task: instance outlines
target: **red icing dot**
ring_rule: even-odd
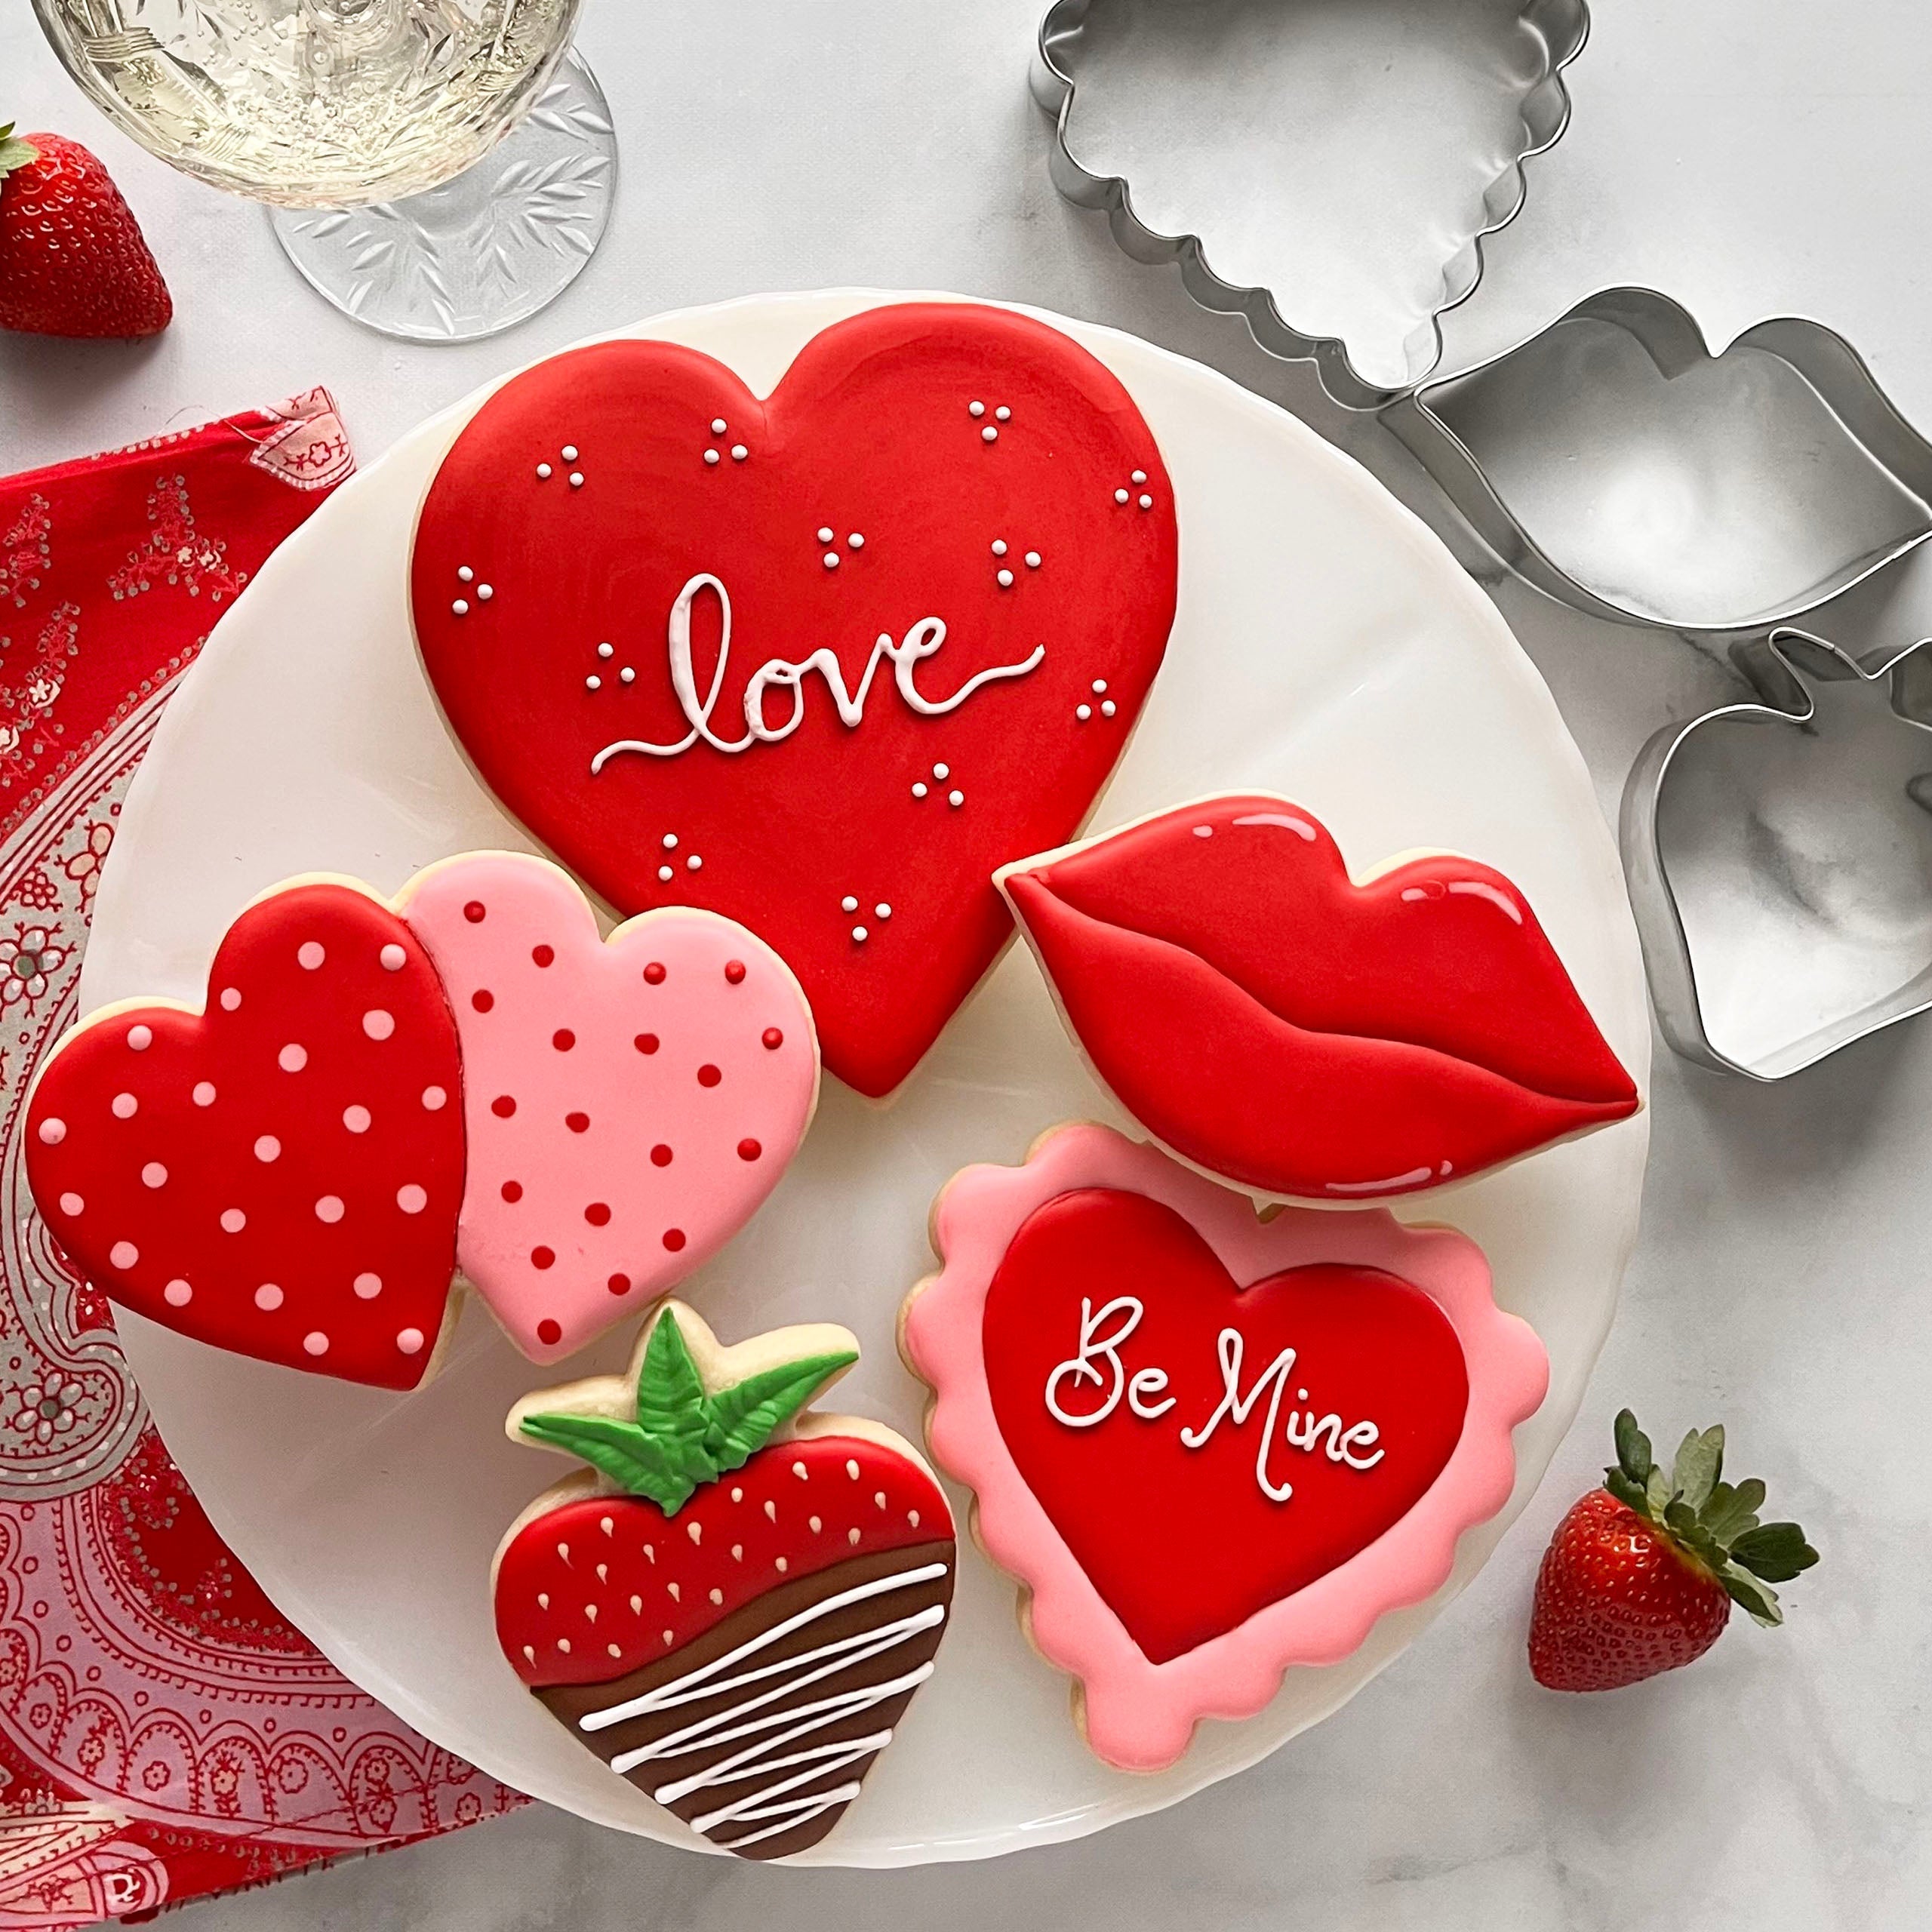
[[[553,962],[555,957],[554,949],[548,944],[540,944],[533,948],[531,957],[535,964],[540,968],[547,968]]]
[[[608,1225],[611,1216],[611,1211],[608,1205],[601,1202],[593,1202],[586,1206],[584,1211],[584,1217],[587,1223],[596,1226]]]
[[[561,1340],[561,1331],[559,1324],[555,1320],[546,1318],[538,1323],[537,1332],[539,1340],[546,1346],[553,1346]]]
[[[783,1044],[783,1034],[779,1028],[774,1026],[766,1028],[762,1035],[762,1044],[768,1051],[776,1051]]]
[[[553,1251],[547,1247],[540,1245],[533,1249],[530,1257],[533,1266],[540,1270],[549,1269],[554,1263],[555,1257]],[[554,1336],[546,1339],[555,1340]]]
[[[673,1159],[672,1149],[667,1144],[658,1143],[651,1148],[650,1157],[654,1164],[660,1168],[669,1165]]]
[[[471,1003],[475,1010],[480,1013],[487,1013],[491,1010],[494,1003],[493,993],[486,989],[479,989],[472,994]]]
[[[761,1143],[755,1138],[746,1137],[738,1143],[737,1151],[740,1159],[749,1162],[759,1159],[762,1151]]]
[[[720,1071],[715,1065],[707,1063],[700,1066],[697,1073],[699,1083],[707,1088],[718,1085],[722,1078]]]
[[[686,1236],[682,1230],[675,1228],[666,1229],[663,1236],[663,1244],[668,1251],[676,1252],[681,1251],[686,1244]]]
[[[511,1179],[503,1183],[500,1189],[501,1197],[506,1202],[515,1204],[520,1200],[525,1190],[519,1182]]]
[[[568,1029],[559,1029],[552,1035],[553,1048],[561,1052],[571,1051],[576,1043],[576,1036],[571,1030]]]
[[[610,1292],[614,1296],[621,1296],[628,1293],[632,1285],[629,1278],[623,1273],[614,1273],[609,1277],[607,1285]]]
[[[581,1112],[572,1112],[565,1116],[565,1124],[571,1131],[579,1134],[586,1131],[590,1122],[588,1115]]]
[[[724,975],[728,983],[734,985],[742,983],[746,976],[746,969],[743,961],[734,959],[727,962],[724,969]]]
[[[658,1051],[660,1044],[658,1035],[647,1032],[635,1036],[633,1044],[639,1052],[648,1055],[654,1054]]]
[[[463,915],[473,926],[480,926],[483,922],[483,901],[479,899],[473,899],[463,909]]]
[[[514,1115],[516,1109],[516,1102],[513,1097],[506,1094],[498,1096],[491,1102],[491,1110],[497,1117],[506,1118]]]
[[[653,961],[647,964],[643,971],[643,977],[647,983],[654,985],[661,983],[666,977],[666,968],[661,963]]]

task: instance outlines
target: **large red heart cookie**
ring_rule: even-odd
[[[1607,1044],[1521,890],[1495,869],[1449,853],[1419,855],[1354,882],[1332,836],[1306,808],[1269,795],[1232,795],[1178,807],[1093,840],[1004,869],[999,876],[1067,1022],[1098,1074],[1129,1112],[1174,1152],[1205,1171],[1273,1196],[1334,1200],[1397,1195],[1444,1185],[1634,1114],[1641,1103],[1634,1082]]]
[[[1000,864],[1071,838],[1117,759],[1160,661],[1174,612],[1177,541],[1172,492],[1149,430],[1118,381],[1067,336],[1023,316],[974,304],[918,304],[874,309],[813,337],[768,399],[709,357],[663,341],[611,342],[557,356],[498,389],[458,437],[430,488],[415,538],[412,598],[423,658],[453,731],[504,806],[624,914],[683,902],[737,918],[774,945],[804,985],[829,1068],[866,1094],[882,1095],[903,1079],[995,955],[1011,925],[989,875]]]
[[[211,963],[205,1012],[160,1003],[109,1008],[67,1035],[42,1069],[28,1102],[26,1167],[35,1200],[56,1237],[92,1281],[117,1302],[172,1329],[260,1359],[397,1389],[415,1387],[430,1371],[448,1319],[465,1158],[457,1032],[436,972],[410,929],[382,902],[343,884],[309,881],[279,888],[235,921]]]
[[[1494,1306],[1481,1251],[1449,1229],[1406,1228],[1379,1210],[1337,1216],[1291,1209],[1261,1222],[1247,1200],[1104,1128],[1084,1125],[1049,1135],[1021,1168],[969,1168],[941,1196],[934,1229],[943,1272],[915,1289],[902,1318],[903,1352],[936,1394],[928,1431],[937,1460],[975,1491],[983,1544],[1031,1594],[1029,1629],[1043,1654],[1078,1680],[1078,1707],[1089,1743],[1105,1760],[1130,1769],[1156,1770],[1178,1758],[1201,1717],[1246,1717],[1271,1697],[1287,1666],[1335,1662],[1360,1644],[1380,1615],[1429,1595],[1449,1575],[1459,1535],[1502,1507],[1514,1479],[1511,1429],[1541,1403],[1548,1364],[1532,1331]]]

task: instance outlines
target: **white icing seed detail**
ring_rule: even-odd
[[[164,1300],[171,1306],[178,1307],[186,1306],[192,1299],[192,1292],[191,1286],[186,1280],[177,1278],[169,1281],[163,1288]]]
[[[707,466],[715,466],[718,463],[720,458],[718,451],[715,449],[706,449],[703,453],[703,460]]]
[[[627,666],[620,669],[619,674],[620,683],[628,685],[635,681],[636,672],[632,667]]]
[[[643,1606],[643,1600],[641,1595],[633,1594],[629,1599],[630,1607],[635,1614],[641,1614]]]
[[[1146,481],[1146,474],[1143,470],[1136,469],[1131,472],[1131,481],[1136,485],[1143,485]]]
[[[848,1531],[848,1543],[851,1545],[856,1546],[860,1540],[860,1531],[855,1526]]]
[[[408,1183],[398,1189],[395,1198],[398,1207],[404,1214],[413,1215],[421,1213],[427,1204],[427,1192],[419,1184]]]
[[[646,1557],[654,1566],[655,1561],[654,1546],[647,1543],[641,1546]]]
[[[144,1051],[151,1046],[153,1037],[151,1029],[145,1024],[137,1024],[130,1029],[126,1037],[127,1044],[131,1051]]]
[[[923,783],[915,782],[911,787],[912,795],[915,799],[922,799],[928,795],[928,786]]]
[[[1005,423],[1010,420],[1011,414],[1011,408],[1004,405],[995,409],[995,414],[997,422]]]
[[[731,1500],[735,1503],[742,1502],[743,1497],[743,1487],[734,1485],[731,1491]]]
[[[688,1534],[694,1546],[700,1544],[702,1535],[702,1524],[694,1520],[688,1526]]]
[[[140,1257],[138,1249],[131,1242],[122,1241],[114,1244],[109,1252],[109,1263],[116,1270],[127,1271],[137,1265]]]
[[[333,1225],[343,1219],[345,1211],[344,1204],[340,1198],[332,1195],[325,1195],[315,1201],[314,1211],[317,1218],[325,1224]]]
[[[586,688],[589,691],[594,692],[601,689],[601,679],[596,675],[592,674],[586,676],[585,681]]]
[[[1040,553],[1035,551],[1029,551],[1025,554],[1024,561],[1027,567],[1032,569],[1040,568],[1042,560]]]
[[[985,406],[983,401],[975,400],[968,403],[968,411],[970,415],[975,418],[981,417],[985,414]]]
[[[59,1204],[62,1213],[71,1218],[78,1217],[85,1210],[85,1199],[77,1193],[69,1192],[62,1193]]]
[[[673,1632],[667,1628],[663,1632],[663,1640],[667,1647],[673,1642]]]
[[[401,970],[406,963],[407,955],[405,949],[398,943],[392,942],[384,945],[379,955],[379,961],[383,970],[392,972]]]
[[[1008,546],[1004,540],[995,539],[991,544],[992,554],[997,557],[1003,557],[1008,553]]]
[[[875,1506],[881,1509],[885,1509],[887,1500],[884,1492],[881,1491],[875,1492],[874,1498]]]
[[[862,533],[854,532],[849,534],[847,540],[848,548],[855,551],[863,549],[866,540]]]
[[[725,419],[721,418],[712,419],[710,426],[711,432],[715,435],[721,435],[727,432],[728,425]]]
[[[781,1574],[787,1571],[789,1567],[788,1561],[786,1558],[781,1556],[775,1559],[775,1567]]]
[[[846,1470],[849,1478],[854,1481],[857,1480],[860,1474],[860,1467],[856,1460],[848,1459],[845,1465]]]
[[[559,451],[562,459],[568,463],[574,463],[578,460],[579,451],[574,445],[565,445]]]
[[[1103,702],[1100,708],[1103,717],[1111,718],[1115,715],[1116,706],[1111,700]]]
[[[123,1092],[115,1096],[111,1103],[111,1111],[115,1118],[125,1120],[133,1116],[137,1110],[138,1102],[132,1093]]]
[[[599,1518],[599,1527],[601,1532],[608,1537],[614,1536],[615,1526],[614,1519],[608,1515]],[[605,1566],[598,1565],[598,1573],[601,1580],[605,1575]]]
[[[808,1517],[808,1526],[814,1534],[821,1533],[823,1527],[822,1518],[815,1514]]]
[[[566,1542],[559,1541],[555,1546],[559,1559],[568,1565],[570,1561],[570,1546]]]
[[[949,767],[943,763],[936,763],[932,768],[932,775],[935,779],[943,781],[949,776]]]
[[[834,541],[835,533],[830,526],[822,526],[816,531],[817,540],[822,545],[829,544]]]
[[[608,641],[601,641],[596,646],[596,656],[601,660],[608,660],[614,655],[614,647]]]
[[[584,1607],[584,1613],[586,1620],[594,1624],[597,1616],[597,1606],[593,1603],[587,1603]]]
[[[768,1520],[775,1522],[777,1514],[775,1500],[768,1500],[764,1505],[764,1509]]]
[[[808,1473],[806,1466],[801,1461],[795,1461],[792,1466],[792,1472],[801,1481],[808,1480]]]
[[[261,1311],[271,1312],[280,1309],[285,1299],[283,1291],[278,1285],[269,1283],[260,1285],[255,1291],[254,1299],[255,1305]]]
[[[995,428],[989,426],[981,430],[983,441],[989,444],[997,441],[998,432]]]
[[[1096,695],[1104,694],[1108,688],[1106,680],[1097,679],[1092,683],[1091,688]]]
[[[558,1638],[557,1641],[557,1647],[560,1651],[568,1654],[571,1652],[571,1646],[568,1638]]]
[[[291,1042],[285,1045],[278,1054],[278,1064],[283,1071],[291,1073],[299,1072],[306,1067],[308,1057],[306,1048],[299,1043]]]
[[[694,872],[701,869],[703,863],[702,857],[696,854],[688,856],[685,862],[687,870]]]
[[[385,1009],[376,1008],[365,1011],[361,1018],[362,1030],[371,1040],[380,1042],[391,1038],[396,1028],[393,1016]]]
[[[742,1544],[734,1544],[731,1549],[731,1554],[734,1561],[742,1561],[743,1552]]]
[[[474,572],[469,566],[459,566],[456,574],[460,581],[466,584],[473,581]]]
[[[66,1128],[65,1121],[57,1117],[48,1117],[42,1121],[38,1130],[38,1136],[43,1145],[58,1146],[66,1137]]]
[[[997,572],[997,581],[1001,588],[1011,587],[1014,580],[1014,574],[1011,570],[1004,568]]]
[[[536,467],[536,474],[540,480],[548,480],[552,474],[552,466],[546,463],[540,463]]]
[[[491,601],[494,595],[494,587],[487,583],[477,586],[476,595],[480,601]]]
[[[709,1592],[710,1601],[715,1606],[721,1605],[724,1601],[722,1590],[715,1586]]]
[[[275,1136],[265,1134],[257,1137],[253,1149],[256,1159],[264,1163],[272,1163],[278,1158],[282,1150],[281,1143]]]
[[[368,1108],[359,1104],[352,1104],[344,1110],[342,1118],[343,1125],[349,1132],[358,1134],[367,1131],[371,1123],[371,1115]]]
[[[465,599],[459,598],[454,601],[451,606],[452,614],[460,619],[469,614],[469,606]]]
[[[614,1643],[607,1645],[607,1654],[614,1660],[620,1659],[623,1654],[620,1647]]]
[[[607,1564],[599,1563],[595,1567],[595,1572],[600,1583],[608,1583],[608,1567]],[[611,1533],[607,1527],[605,1533],[608,1534]],[[608,1519],[603,1519],[607,1524]]]
[[[411,1326],[399,1331],[397,1337],[397,1346],[399,1352],[406,1355],[414,1355],[421,1351],[425,1343],[425,1337],[420,1329]]]
[[[827,551],[824,555],[823,561],[825,568],[828,570],[835,570],[838,568],[841,560],[836,551]]]
[[[1092,707],[1085,703],[1076,706],[1075,715],[1077,719],[1083,723],[1090,720],[1092,715]]]
[[[740,443],[732,445],[731,452],[734,460],[741,462],[746,460],[749,453],[747,447]]]
[[[238,1009],[242,1003],[242,995],[238,989],[231,986],[223,989],[220,995],[220,1003],[223,1011],[231,1012]]]
[[[666,1586],[669,1593],[675,1601],[681,1601],[681,1589],[679,1584],[675,1582],[672,1582]]]
[[[325,1333],[318,1331],[311,1332],[304,1337],[303,1346],[306,1352],[312,1356],[318,1357],[327,1352],[329,1345],[328,1339]]]
[[[855,925],[851,930],[851,936],[855,943],[864,943],[869,937],[868,928],[862,925]]]
[[[668,832],[663,836],[661,841],[663,848],[666,851],[676,850],[679,842],[678,835],[674,832]]]
[[[355,1275],[352,1284],[354,1294],[361,1300],[372,1300],[380,1294],[383,1285],[380,1276],[371,1272],[364,1272]]]
[[[956,789],[948,793],[948,803],[952,808],[957,808],[963,805],[965,798],[963,791]]]
[[[580,488],[583,485],[585,479],[581,472],[574,472],[569,475],[568,481],[572,489]]]
[[[198,1106],[205,1107],[213,1104],[217,1097],[217,1091],[212,1083],[204,1081],[197,1083],[192,1092],[192,1102]]]
[[[855,896],[848,894],[841,900],[841,910],[848,914],[854,912],[858,909],[859,902]]]
[[[232,1234],[241,1232],[247,1226],[245,1213],[238,1208],[231,1208],[223,1211],[219,1217],[220,1225],[224,1232]]]
[[[908,1519],[909,1525],[915,1528],[918,1527],[921,1521],[919,1512],[915,1509],[908,1511]]]
[[[1138,507],[1144,512],[1151,509],[1153,506],[1153,500],[1151,496],[1143,494],[1138,499]]]
[[[668,882],[674,877],[674,869],[668,864],[659,866],[657,876],[660,882]]]
[[[1117,488],[1114,494],[1114,499],[1117,504],[1125,506],[1130,500],[1130,493],[1126,488]]]
[[[875,916],[881,921],[888,920],[892,916],[892,908],[888,903],[881,902],[875,905],[874,909]]]

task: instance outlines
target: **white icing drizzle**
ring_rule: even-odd
[[[932,1674],[931,1661],[884,1682],[860,1686],[780,1712],[767,1709],[813,1684],[878,1656],[943,1623],[947,1607],[937,1604],[777,1661],[738,1670],[736,1667],[793,1632],[851,1604],[946,1576],[949,1564],[935,1561],[872,1580],[810,1606],[709,1663],[640,1696],[580,1717],[579,1728],[595,1732],[637,1717],[764,1684],[766,1687],[611,1761],[620,1775],[651,1761],[674,1759],[742,1740],[749,1740],[709,1767],[653,1789],[653,1798],[667,1806],[697,1790],[761,1780],[752,1789],[691,1822],[702,1835],[734,1821],[755,1824],[759,1829],[718,1841],[735,1850],[796,1827],[857,1795],[857,1780],[805,1796],[789,1793],[881,1750],[894,1734],[889,1727],[857,1739],[787,1749],[799,1740],[910,1690]]]
[[[798,728],[805,712],[804,678],[815,670],[822,677],[843,723],[849,728],[859,724],[881,659],[891,661],[894,683],[904,703],[923,716],[946,715],[989,682],[1026,676],[1041,663],[1046,648],[1038,644],[1021,663],[989,667],[971,675],[949,697],[934,700],[918,690],[915,676],[918,663],[937,652],[946,639],[946,625],[937,616],[921,619],[897,643],[886,633],[879,634],[855,691],[848,689],[837,653],[823,646],[797,662],[774,657],[760,666],[747,682],[743,700],[745,734],[737,739],[720,737],[712,725],[726,672],[733,635],[730,595],[721,579],[701,572],[688,579],[672,603],[667,625],[669,670],[672,687],[691,730],[671,743],[625,738],[604,746],[591,760],[591,773],[596,776],[611,758],[627,752],[660,758],[678,756],[702,740],[728,755],[743,752],[755,743],[780,743]],[[691,611],[697,596],[707,589],[715,594],[721,606],[721,623],[716,661],[707,690],[700,695],[693,661]],[[791,692],[792,710],[774,726],[764,718],[765,694],[773,688]]]

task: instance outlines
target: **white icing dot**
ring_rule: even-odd
[[[43,1145],[57,1146],[64,1140],[67,1130],[64,1121],[57,1117],[50,1116],[42,1120],[38,1130],[38,1138]]]
[[[273,1312],[281,1306],[285,1299],[283,1290],[278,1285],[270,1282],[260,1285],[254,1294],[254,1300],[257,1308],[264,1312]]]
[[[230,1208],[222,1211],[219,1219],[220,1226],[224,1232],[232,1234],[238,1233],[246,1227],[246,1214],[239,1208]]]
[[[349,1132],[359,1134],[367,1131],[371,1123],[371,1115],[368,1109],[360,1104],[352,1104],[344,1110],[342,1118],[343,1125]]]
[[[413,1215],[422,1212],[428,1203],[426,1191],[419,1184],[408,1183],[398,1189],[396,1196],[397,1204],[402,1212]]]
[[[1105,694],[1108,688],[1107,681],[1104,679],[1097,679],[1093,681],[1091,688],[1096,695]]]
[[[720,460],[719,453],[715,449],[707,449],[703,453],[703,460],[709,466],[715,466]]]
[[[473,580],[474,573],[470,567],[465,565],[458,567],[456,574],[460,580],[466,584]]]
[[[571,488],[581,488],[585,480],[582,472],[573,471],[569,476],[568,480]]]
[[[851,930],[851,937],[855,943],[863,943],[867,940],[869,935],[867,929],[863,925],[855,925]]]
[[[1146,483],[1147,474],[1143,470],[1137,469],[1131,472],[1131,481],[1135,486]]]
[[[547,480],[552,474],[552,466],[548,463],[540,463],[536,467],[536,474],[540,479]]]
[[[579,458],[579,450],[574,445],[566,445],[562,447],[560,451],[561,457],[567,463],[575,463]]]
[[[223,1011],[231,1012],[237,1010],[242,1003],[242,995],[238,989],[231,986],[223,989],[219,997],[219,1002]]]
[[[627,666],[620,669],[619,674],[620,682],[627,685],[634,681],[636,674],[633,667]]]
[[[395,1031],[395,1022],[392,1015],[385,1009],[377,1008],[367,1011],[361,1017],[361,1027],[366,1035],[373,1041],[381,1041],[389,1039]]]
[[[1114,500],[1118,504],[1125,506],[1130,500],[1130,493],[1126,488],[1117,488],[1114,494]]]
[[[587,690],[594,692],[601,688],[601,679],[594,673],[586,677],[585,686]]]
[[[466,601],[459,598],[454,601],[451,606],[453,614],[460,618],[468,614],[469,606]]]
[[[962,790],[955,789],[948,793],[948,804],[955,808],[963,805],[964,795]]]
[[[164,1299],[171,1306],[179,1307],[187,1305],[191,1300],[192,1291],[189,1284],[184,1279],[177,1278],[166,1284],[163,1291]]]
[[[217,1097],[217,1091],[213,1084],[205,1080],[197,1083],[192,1090],[191,1097],[195,1106],[205,1107],[213,1104]]]
[[[981,429],[983,441],[989,444],[997,441],[998,431],[990,425]]]
[[[325,1333],[318,1331],[311,1332],[304,1337],[303,1348],[309,1355],[318,1357],[326,1352],[329,1346],[328,1339]]]
[[[1014,574],[1011,570],[1003,568],[997,573],[996,580],[1001,588],[1010,587],[1014,580]]]
[[[374,1272],[367,1271],[357,1274],[352,1284],[353,1291],[359,1299],[372,1300],[380,1294],[383,1285],[380,1276]]]
[[[840,559],[836,551],[827,551],[824,555],[823,560],[824,566],[827,570],[835,570],[838,568]]]
[[[932,767],[932,775],[935,779],[943,781],[950,775],[949,766],[943,763],[937,763]]]
[[[722,435],[727,432],[728,426],[726,420],[721,417],[713,419],[709,426],[712,435]]]
[[[380,963],[384,970],[392,972],[401,970],[406,963],[407,956],[405,949],[398,943],[392,942],[384,945],[379,955]]]
[[[858,909],[859,902],[856,897],[848,894],[841,900],[841,909],[848,914],[856,912]]]
[[[413,1355],[420,1352],[424,1345],[424,1336],[420,1329],[411,1327],[399,1331],[397,1337],[397,1346],[400,1352],[406,1355]]]
[[[305,970],[312,971],[319,969],[325,962],[326,957],[325,949],[320,943],[311,940],[304,943],[298,948],[297,959],[299,965]]]
[[[137,1051],[145,1051],[151,1046],[153,1037],[151,1029],[145,1024],[137,1024],[130,1028],[125,1040],[130,1049]]]
[[[1010,408],[1001,406],[995,409],[995,414],[997,421],[1004,423],[1010,420],[1011,414]]]
[[[62,1193],[58,1204],[63,1214],[72,1218],[78,1217],[84,1212],[85,1203],[83,1197],[72,1192]]]
[[[694,854],[688,857],[685,861],[688,871],[694,872],[702,869],[703,858],[699,855]]]
[[[426,1111],[434,1112],[440,1110],[447,1102],[448,1096],[445,1089],[440,1086],[433,1084],[426,1088],[422,1096],[422,1104]]]
[[[285,1044],[278,1054],[278,1063],[284,1072],[293,1073],[300,1072],[306,1066],[308,1057],[306,1048],[297,1042]]]
[[[741,462],[746,460],[749,453],[746,446],[740,443],[732,445],[731,453],[734,460]]]
[[[916,799],[922,799],[928,795],[928,787],[924,783],[915,783],[911,788],[912,796]]]
[[[608,660],[614,655],[614,647],[608,641],[601,641],[596,646],[596,655],[599,659]]]
[[[1035,569],[1040,568],[1042,561],[1041,554],[1036,551],[1029,551],[1025,555],[1024,561],[1028,568]]]
[[[333,1224],[343,1220],[346,1207],[340,1198],[332,1195],[327,1195],[318,1198],[315,1204],[314,1211],[318,1219],[327,1224]]]
[[[1075,718],[1080,721],[1084,722],[1090,721],[1092,715],[1092,707],[1085,703],[1076,706]]]
[[[115,1242],[110,1250],[109,1257],[111,1266],[118,1270],[125,1271],[132,1269],[138,1263],[140,1258],[139,1251],[133,1243],[125,1241]]]
[[[111,1103],[111,1110],[116,1118],[126,1119],[132,1117],[137,1110],[138,1102],[132,1093],[123,1092],[115,1095]]]
[[[674,869],[669,863],[660,866],[657,872],[657,876],[660,882],[668,882],[674,877]]]
[[[1112,700],[1104,701],[1100,708],[1103,717],[1112,718],[1115,715],[1116,707]]]
[[[821,545],[831,543],[834,540],[835,533],[830,526],[820,526],[816,532],[817,540]]]
[[[882,902],[875,905],[874,910],[875,917],[882,921],[888,920],[892,916],[892,908],[889,903]]]
[[[969,402],[968,408],[969,414],[977,419],[985,414],[985,406],[983,401],[975,400]]]
[[[991,544],[992,554],[997,557],[1003,557],[1008,553],[1008,546],[1004,540],[995,539]]]
[[[668,832],[663,835],[661,844],[665,851],[672,851],[676,849],[679,842],[678,835],[674,832]]]
[[[263,1134],[254,1141],[253,1150],[256,1158],[263,1163],[272,1163],[278,1158],[282,1150],[280,1141],[275,1136]]]
[[[1151,496],[1143,494],[1138,499],[1138,507],[1143,511],[1150,510],[1152,506],[1153,500]]]
[[[863,549],[866,540],[862,533],[854,532],[849,534],[847,540],[848,548],[855,551]]]

